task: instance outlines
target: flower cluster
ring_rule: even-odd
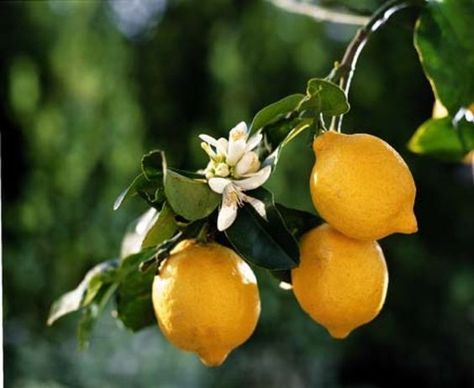
[[[199,135],[200,139],[203,140],[202,147],[211,159],[204,172],[210,188],[215,192],[223,195],[222,203],[219,212],[217,224],[218,230],[222,231],[230,227],[236,218],[238,207],[247,202],[264,218],[266,218],[265,206],[263,202],[244,193],[246,191],[253,190],[264,184],[271,174],[271,166],[262,167],[257,154],[255,150],[262,140],[262,134],[257,134],[249,137],[247,125],[242,121],[229,132],[229,139],[222,138],[216,139],[207,135]]]

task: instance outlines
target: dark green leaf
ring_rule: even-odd
[[[153,181],[162,181],[163,177],[163,172],[166,168],[166,161],[164,152],[160,150],[153,150],[143,156],[141,164],[143,173],[148,180]]]
[[[137,189],[138,187],[142,187],[144,185],[148,182],[144,175],[140,173],[133,181],[129,186],[129,187],[122,192],[117,198],[114,203],[113,209],[116,210],[121,206],[121,204],[133,196],[137,194]]]
[[[151,206],[157,208],[161,206],[165,199],[163,186],[162,179],[150,181],[145,176],[143,172],[137,176],[126,190],[125,190],[119,195],[114,203],[114,210],[117,210],[125,201],[134,196],[138,194]]]
[[[304,211],[296,209],[289,208],[284,206],[280,204],[276,204],[276,207],[284,220],[287,227],[290,232],[298,242],[303,234],[319,225],[324,221],[317,216],[311,213]]]
[[[125,326],[133,331],[137,331],[155,322],[152,303],[151,299],[152,285],[155,274],[155,269],[153,265],[144,273],[137,270],[129,273],[127,277],[123,279],[121,284],[118,289],[117,296],[117,310],[118,316]]]
[[[259,111],[255,116],[250,127],[250,131],[254,132],[277,121],[282,119],[290,113],[295,111],[301,101],[305,96],[302,94],[293,94],[267,106]]]
[[[284,138],[277,143],[276,141],[274,144],[270,143],[272,146],[276,146],[271,154],[267,156],[263,164],[264,166],[269,165],[275,166],[278,162],[280,154],[284,146],[286,145],[303,131],[311,127],[314,121],[314,120],[309,118],[303,119],[298,118],[291,121],[290,125],[284,128],[286,133]],[[267,132],[267,129],[264,131]],[[280,132],[283,134],[283,131]]]
[[[273,151],[287,138],[287,137],[290,132],[301,123],[303,119],[299,118],[292,118],[279,121],[266,127],[264,133],[267,143]]]
[[[299,111],[311,111],[315,116],[322,114],[332,116],[344,114],[349,111],[350,107],[344,92],[339,86],[331,82],[321,79],[314,78],[308,81],[307,90],[307,95],[298,108]]]
[[[151,223],[142,242],[142,249],[156,246],[160,244],[164,241],[172,237],[177,230],[177,226],[175,220],[175,215],[173,211],[169,205],[165,202],[160,212],[156,214]]]
[[[274,204],[273,199],[273,195],[265,189],[261,188],[248,193],[248,194],[261,200],[265,203],[267,217],[268,221],[264,220],[250,205],[246,205],[239,209],[238,215],[232,226],[225,231],[226,236],[238,253],[248,261],[262,267],[273,270],[282,270],[295,267],[299,262],[299,249],[296,241],[288,230],[280,214]]]
[[[189,178],[194,179],[203,179],[203,174],[200,174],[196,172],[178,169],[176,168],[168,167],[168,170],[170,170],[174,172]]]
[[[134,331],[138,330],[149,325],[153,322],[153,313],[151,299],[151,287],[155,272],[155,267],[151,266],[145,273],[139,271],[140,264],[152,258],[157,253],[157,247],[147,248],[136,254],[126,257],[121,263],[119,270],[119,276],[120,284],[117,291],[117,309],[118,317],[124,324],[128,328]]]
[[[474,46],[473,42],[474,32],[474,24],[472,19],[474,14],[474,0],[444,0],[442,1],[429,1],[418,21],[415,36],[415,44],[426,75],[430,81],[437,97],[449,111],[453,117],[462,106],[466,107],[474,102]]]
[[[94,299],[104,285],[108,285],[115,281],[117,273],[118,260],[110,260],[97,265],[90,270],[88,272],[80,284],[73,290],[65,294],[55,301],[51,307],[48,318],[47,324],[51,325],[58,319],[65,315],[78,310],[90,304]]]
[[[183,217],[188,220],[192,221],[204,218],[211,214],[217,207],[222,197],[211,190],[205,181],[200,181],[186,177],[169,169],[165,173],[165,191],[168,201],[175,213]]]
[[[474,124],[463,121],[459,123],[457,128],[454,127],[451,116],[439,119],[431,119],[422,124],[411,138],[408,146],[411,151],[420,154],[425,154],[434,156],[442,159],[456,161],[461,160],[466,153],[474,146]]]
[[[118,273],[117,275],[120,283],[124,282],[124,279],[131,273],[138,271],[138,268],[141,263],[151,258],[155,255],[157,251],[157,247],[149,247],[151,248],[146,248],[137,253],[130,255],[126,257],[120,262],[120,266],[118,269]]]

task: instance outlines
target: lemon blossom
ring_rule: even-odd
[[[236,218],[239,206],[248,203],[264,218],[266,218],[265,206],[263,202],[244,193],[246,191],[253,190],[264,184],[271,174],[271,166],[262,167],[257,154],[253,151],[260,143],[263,135],[259,134],[249,137],[247,125],[242,121],[229,132],[229,139],[221,138],[217,139],[203,134],[198,137],[204,142],[200,144],[211,159],[204,172],[211,190],[223,196],[218,216],[217,227],[220,232],[230,227]]]

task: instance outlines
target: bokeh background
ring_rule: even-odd
[[[405,145],[418,125],[430,116],[433,98],[411,42],[415,11],[403,11],[370,41],[361,59],[351,93],[352,110],[345,120],[345,131],[365,131],[381,137],[398,149],[413,171],[418,189],[416,208],[420,229],[418,235],[395,235],[381,241],[391,276],[386,305],[377,320],[355,331],[346,341],[335,341],[300,310],[290,291],[279,290],[277,282],[262,270],[258,274],[263,309],[258,328],[251,339],[232,354],[220,369],[205,369],[194,355],[178,351],[165,341],[155,326],[134,335],[113,320],[111,305],[94,332],[90,349],[79,353],[74,333],[78,315],[64,318],[51,328],[45,324],[49,306],[55,298],[76,286],[91,265],[116,256],[127,224],[145,209],[137,199],[115,213],[111,207],[116,196],[138,172],[141,154],[153,148],[165,149],[171,165],[179,168],[198,169],[207,161],[196,135],[202,132],[222,136],[241,119],[249,122],[258,109],[288,94],[304,91],[307,78],[325,76],[342,53],[356,28],[324,23],[284,12],[265,1],[116,0],[98,1],[45,1],[5,1],[0,4],[0,122],[2,141],[5,379],[7,387],[389,387],[409,386],[437,387],[474,387],[474,187],[468,166],[443,163],[408,153]],[[275,191],[278,201],[290,206],[311,211],[307,179],[313,160],[309,138],[304,135],[285,150],[277,171],[267,186]],[[360,11],[373,11],[380,2],[365,0],[357,2]],[[342,5],[345,1],[325,1],[329,5]]]

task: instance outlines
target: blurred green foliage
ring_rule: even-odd
[[[125,226],[144,209],[136,200],[114,213],[111,207],[116,196],[139,170],[140,154],[151,148],[165,149],[171,166],[189,169],[203,168],[206,158],[199,147],[198,132],[223,135],[240,120],[249,121],[260,108],[286,95],[304,90],[307,79],[326,75],[355,31],[353,27],[317,23],[305,17],[288,14],[262,1],[151,1],[143,19],[130,18],[140,12],[124,9],[130,3],[111,0],[106,2],[52,0],[45,2],[8,2],[0,4],[0,79],[3,173],[5,384],[12,387],[135,387],[348,386],[470,386],[474,385],[474,272],[472,234],[474,230],[473,179],[467,166],[443,163],[407,153],[405,145],[416,128],[430,116],[433,98],[412,44],[413,11],[398,15],[367,45],[355,77],[350,100],[352,108],[345,121],[345,131],[368,131],[385,139],[401,152],[413,171],[418,189],[416,209],[421,232],[412,236],[393,236],[382,241],[391,276],[386,306],[374,322],[354,332],[345,342],[334,341],[301,311],[290,292],[278,289],[276,281],[263,271],[257,271],[263,307],[260,323],[253,337],[216,370],[205,369],[193,355],[180,352],[165,341],[156,327],[134,335],[122,328],[106,313],[94,334],[90,349],[78,354],[73,329],[77,317],[66,318],[50,329],[45,324],[50,303],[62,293],[74,287],[91,265],[118,255]],[[302,136],[284,149],[277,170],[268,185],[281,203],[311,211],[307,180],[313,161],[309,137]],[[376,1],[359,2],[360,9],[374,10]]]

